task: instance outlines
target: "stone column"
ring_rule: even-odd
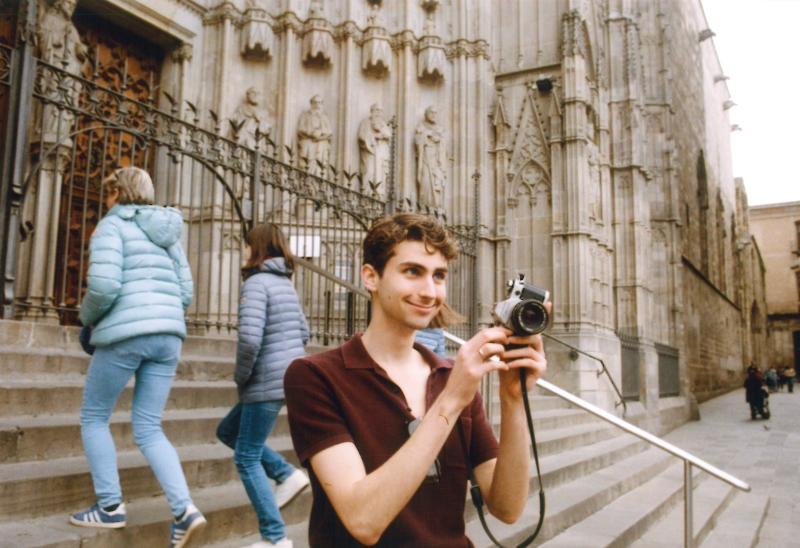
[[[23,223],[31,222],[34,229],[27,239],[21,245],[17,278],[19,282],[18,299],[27,305],[18,309],[19,319],[58,322],[58,315],[52,307],[61,303],[55,303],[55,275],[60,213],[62,174],[69,162],[70,146],[56,145],[54,151],[42,160],[42,167],[31,183],[24,205],[22,217]],[[39,145],[43,151],[52,147],[53,143],[40,142]]]
[[[611,91],[611,125],[616,129],[612,136],[614,164],[611,172],[615,198],[614,217],[616,258],[616,292],[617,324],[619,331],[636,340],[638,345],[640,389],[639,396],[649,420],[656,425],[658,420],[658,359],[650,330],[652,307],[652,292],[649,281],[650,267],[650,210],[643,161],[644,128],[641,118],[643,94],[638,28],[632,17],[622,14],[609,20],[611,43],[610,58],[616,62],[612,66]]]

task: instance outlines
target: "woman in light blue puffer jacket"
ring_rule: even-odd
[[[80,416],[82,438],[98,502],[87,510],[71,516],[70,523],[86,527],[117,528],[126,526],[126,516],[116,463],[116,452],[109,428],[110,416],[118,398],[132,376],[136,376],[131,415],[133,437],[165,492],[174,517],[169,546],[178,547],[185,545],[191,535],[205,525],[206,520],[192,503],[177,453],[162,431],[161,417],[168,398],[186,331],[184,314],[192,299],[192,276],[180,240],[184,219],[177,209],[154,206],[154,189],[149,175],[143,169],[130,167],[117,170],[102,183],[108,212],[98,224],[91,238],[87,290],[81,305],[80,318],[84,325],[92,327],[91,344],[96,347],[88,370]]]
[[[292,282],[293,260],[286,238],[277,225],[269,223],[256,226],[245,237],[245,263],[242,269],[244,281],[241,291],[239,310],[239,336],[234,379],[238,388],[240,401],[220,423],[217,432],[218,438],[234,450],[234,461],[257,516],[262,540],[250,546],[291,548],[292,543],[286,536],[285,525],[279,510],[308,485],[309,480],[301,470],[295,468],[265,443],[284,404],[283,379],[285,371],[293,360],[305,355],[304,346],[309,338],[308,326]],[[274,495],[267,478],[275,480],[278,484]]]

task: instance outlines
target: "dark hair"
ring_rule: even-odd
[[[289,273],[289,278],[294,268],[294,259],[285,236],[278,226],[273,223],[266,223],[255,226],[245,236],[244,241],[251,249],[251,254],[249,259],[242,269],[243,276],[246,277],[259,269],[263,262],[269,258],[282,257]]]
[[[372,266],[381,276],[387,262],[394,254],[396,245],[405,241],[418,241],[423,243],[429,252],[440,252],[448,262],[456,258],[458,254],[458,249],[454,240],[446,228],[435,219],[431,217],[415,213],[399,213],[382,217],[374,221],[363,242],[363,262]]]

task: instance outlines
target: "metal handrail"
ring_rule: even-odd
[[[653,434],[638,427],[542,379],[538,379],[536,385],[543,389],[649,443],[683,460],[684,466],[684,544],[687,548],[694,546],[692,512],[692,466],[696,466],[702,470],[740,490],[748,492],[752,489],[749,484]],[[445,331],[445,337],[459,345],[463,345],[466,341],[450,333]]]
[[[621,405],[623,407],[622,416],[625,417],[627,413],[627,405],[621,392],[602,359],[586,352],[571,344],[547,333],[542,333],[542,336],[559,343],[569,348],[579,354],[600,362],[601,368],[597,373],[598,378],[601,374],[605,374],[611,385],[617,395],[618,399],[615,403],[615,408]]]
[[[355,293],[370,299],[370,293],[364,289],[325,270],[325,269],[302,257],[294,256],[293,259],[296,265],[301,266],[324,277],[333,282],[342,286]]]

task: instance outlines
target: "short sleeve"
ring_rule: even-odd
[[[310,458],[321,451],[337,444],[354,441],[343,417],[335,392],[330,382],[317,365],[305,359],[297,359],[288,367],[284,379],[284,388],[290,431],[295,450],[301,463],[308,467]]]
[[[497,457],[498,451],[498,442],[494,434],[485,412],[482,400],[480,394],[476,394],[472,402],[470,411],[472,427],[471,444],[469,454],[471,458],[473,468],[487,461]]]

